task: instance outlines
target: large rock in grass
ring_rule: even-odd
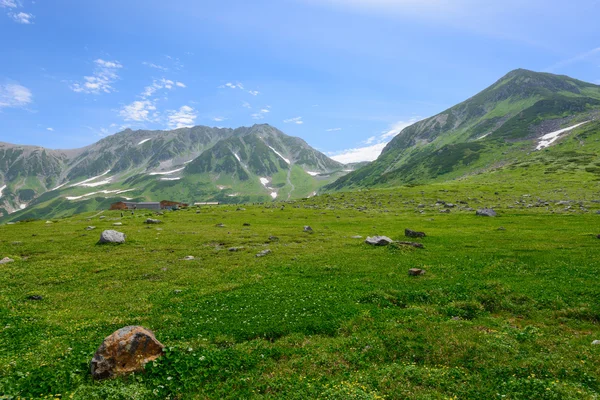
[[[376,236],[372,237],[368,237],[365,241],[365,243],[370,245],[377,246],[385,246],[390,244],[394,242],[393,240],[388,237],[384,236]]]
[[[497,213],[492,209],[488,208],[484,208],[484,209],[477,210],[476,215],[479,216],[492,217],[496,217],[497,215]]]
[[[409,229],[405,229],[405,235],[406,237],[415,238],[422,238],[426,236],[427,235],[423,232],[415,231]]]
[[[162,222],[161,220],[149,218],[144,222],[147,224],[161,224]]]
[[[90,363],[91,373],[94,379],[106,379],[129,374],[133,372],[143,371],[145,363],[155,360],[163,354],[164,347],[155,337],[151,331],[139,326],[128,326],[118,330],[106,338],[96,352]]]
[[[5,264],[9,263],[14,262],[14,260],[8,257],[6,257],[0,260],[0,264]]]
[[[120,244],[125,243],[125,238],[126,238],[125,234],[122,233],[114,230],[107,230],[103,231],[100,237],[99,243],[101,244],[108,243],[116,243]]]

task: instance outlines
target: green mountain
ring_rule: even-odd
[[[108,207],[113,202],[125,199],[156,201],[166,199],[185,202],[216,201],[231,203],[271,201],[276,198],[286,200],[314,195],[320,187],[333,181],[352,169],[332,160],[314,149],[301,139],[288,136],[268,124],[234,129],[223,129],[200,126],[167,131],[125,130],[82,149],[70,150],[50,150],[37,147],[0,144],[0,209],[4,221],[32,218],[48,218]]]
[[[590,137],[587,143],[582,142],[581,148],[572,151],[593,151],[588,167],[593,169],[597,160],[596,141],[600,137],[593,134],[598,131],[597,121],[600,115],[600,86],[584,82],[568,77],[519,69],[511,72],[485,90],[465,101],[435,116],[418,122],[404,129],[387,145],[378,159],[366,166],[344,176],[323,190],[344,190],[355,188],[378,186],[392,186],[458,179],[499,169],[505,169],[528,160],[535,163],[541,159],[537,153],[547,153],[547,148],[562,144],[562,139],[584,129]]]

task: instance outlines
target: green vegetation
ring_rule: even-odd
[[[309,399],[594,399],[600,392],[600,347],[590,344],[600,338],[599,240],[600,187],[597,181],[566,185],[570,171],[555,171],[556,179],[541,180],[532,187],[531,180],[517,179],[523,168],[474,176],[459,182],[325,195],[297,202],[260,205],[206,207],[165,213],[159,227],[142,224],[151,212],[121,217],[119,212],[89,213],[47,222],[36,221],[0,226],[0,257],[12,257],[15,262],[0,266],[0,395],[10,398],[133,399]],[[127,324],[149,327],[167,347],[166,354],[143,373],[112,381],[92,382],[88,363],[104,337]],[[371,247],[351,236],[383,234],[402,241],[405,227],[425,231],[424,250],[399,246]],[[123,246],[96,246],[100,232],[118,221],[128,240]],[[588,165],[589,154],[565,148],[567,164]],[[495,206],[498,218],[477,217],[465,207]],[[438,199],[457,204],[450,214],[439,214]],[[408,277],[408,268],[425,268],[425,276]],[[268,247],[273,253],[259,259],[254,255]],[[312,226],[314,234],[301,232],[304,225]],[[27,300],[30,295],[43,295],[42,301]],[[532,169],[543,176],[542,163]],[[244,247],[240,252],[226,251],[233,246]],[[83,230],[88,225],[98,226],[93,232]],[[196,260],[182,261],[186,255],[194,255]]]

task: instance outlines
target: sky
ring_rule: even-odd
[[[314,147],[342,163],[375,160],[388,141],[411,123],[438,113],[478,93],[513,69],[521,68],[567,75],[600,85],[600,0],[527,0],[482,1],[478,0],[170,0],[0,0],[0,141],[59,149],[80,148],[127,128],[164,130],[187,126],[202,125],[233,128],[266,122],[293,136],[301,137]]]

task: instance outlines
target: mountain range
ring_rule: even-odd
[[[529,179],[532,183],[542,179],[554,182],[600,182],[600,86],[563,76],[520,69],[511,72],[486,89],[456,106],[409,126],[397,134],[375,162],[344,166],[312,148],[300,138],[292,137],[267,124],[235,129],[223,129],[200,126],[169,131],[125,130],[82,149],[56,150],[0,143],[0,210],[4,221],[32,218],[46,218],[103,208],[120,199],[193,201],[216,201],[233,203],[287,200],[310,196],[320,191],[340,191],[465,179],[485,183],[496,180]]]

